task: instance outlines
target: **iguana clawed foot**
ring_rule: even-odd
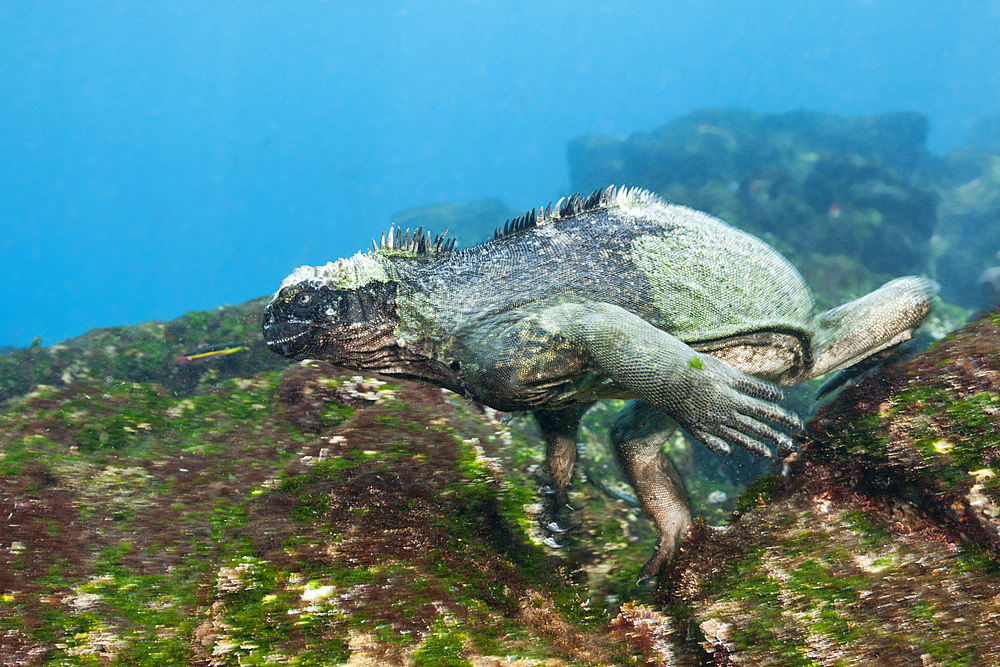
[[[543,533],[543,543],[548,547],[558,549],[565,546],[556,539],[556,537],[572,530],[573,526],[562,522],[559,515],[565,511],[575,509],[566,501],[566,491],[561,492],[552,486],[546,484],[539,487],[538,491],[541,503],[541,509],[537,518],[538,523]]]
[[[798,449],[792,436],[774,427],[782,427],[793,433],[801,432],[804,424],[798,415],[781,407],[782,393],[775,385],[746,374],[706,354],[699,353],[688,362],[689,370],[678,378],[662,405],[678,424],[693,438],[717,453],[731,454],[733,444],[758,456],[773,458],[774,453],[767,443],[775,444],[780,455],[785,455]]]

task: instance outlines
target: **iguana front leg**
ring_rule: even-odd
[[[543,327],[562,336],[579,350],[597,370],[638,398],[673,418],[690,436],[718,453],[730,453],[733,444],[759,455],[773,456],[767,442],[774,443],[782,454],[796,449],[795,441],[787,434],[775,429],[769,421],[795,431],[801,429],[801,420],[794,414],[777,406],[783,395],[774,385],[745,374],[710,356],[696,351],[674,336],[619,307],[604,303],[583,305],[570,303],[552,307],[542,312]]]
[[[559,522],[559,514],[569,505],[567,492],[572,476],[577,454],[576,437],[581,417],[592,404],[588,402],[570,406],[560,410],[535,410],[534,415],[546,443],[546,457],[541,473],[541,484],[539,492],[542,507],[538,517],[539,524],[546,534],[545,544],[552,547],[559,547],[553,536],[565,532],[569,528]]]

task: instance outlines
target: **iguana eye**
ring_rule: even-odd
[[[304,306],[308,305],[311,301],[314,296],[310,293],[304,293],[300,293],[296,299],[296,305],[300,306]]]

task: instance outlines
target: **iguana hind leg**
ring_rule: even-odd
[[[538,521],[546,536],[545,542],[550,546],[559,547],[553,536],[567,531],[568,527],[559,521],[560,515],[568,505],[568,487],[571,481],[577,454],[576,437],[581,418],[592,403],[582,403],[559,410],[536,410],[534,414],[546,444],[546,456],[541,473],[541,484],[539,491],[542,506]]]
[[[910,338],[913,329],[919,325],[929,311],[931,300],[937,289],[936,282],[920,277],[905,277],[893,280],[867,295],[817,315],[814,322],[816,330],[814,341],[816,359],[813,367],[803,376],[795,376],[782,379],[779,384],[790,385],[821,374],[846,368],[879,351],[896,345]]]
[[[619,413],[610,429],[611,442],[625,475],[635,491],[641,507],[657,528],[657,539],[654,554],[639,572],[638,581],[642,583],[655,579],[665,564],[672,558],[691,522],[691,514],[681,478],[662,450],[662,445],[677,427],[677,423],[667,415],[640,401],[629,401]]]

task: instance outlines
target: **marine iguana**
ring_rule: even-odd
[[[660,447],[677,426],[715,452],[730,453],[734,445],[764,457],[796,450],[790,431],[801,429],[801,419],[781,406],[780,389],[848,366],[907,339],[928,311],[934,284],[918,276],[893,280],[869,295],[828,311],[815,314],[811,292],[796,269],[770,245],[707,214],[669,203],[646,191],[611,187],[584,197],[576,195],[507,223],[490,242],[457,251],[454,239],[390,229],[371,250],[318,267],[299,267],[282,284],[263,314],[263,335],[270,350],[294,359],[320,358],[342,367],[432,383],[502,411],[533,411],[546,443],[540,524],[549,537],[565,530],[556,517],[565,505],[576,456],[576,433],[582,415],[596,399],[630,398],[609,429],[614,451],[642,507],[658,528],[655,553],[640,571],[640,580],[654,578],[673,555],[692,518],[681,480]]]

